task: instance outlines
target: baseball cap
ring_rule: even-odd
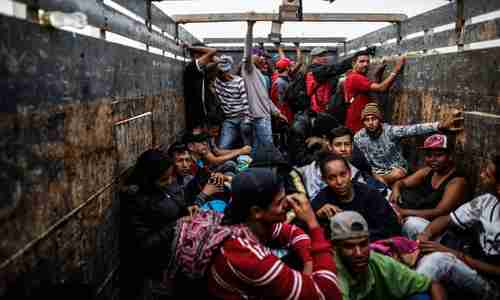
[[[449,148],[447,136],[442,134],[434,134],[425,139],[424,143],[421,149],[431,149],[429,150],[436,149],[447,149]]]
[[[217,64],[219,69],[223,72],[227,72],[231,70],[233,63],[233,59],[231,56],[223,55],[219,58],[219,60]]]
[[[291,60],[287,58],[281,58],[275,64],[278,69],[283,69],[287,68],[291,64]]]
[[[334,216],[330,218],[330,240],[342,240],[365,237],[369,237],[368,225],[364,217],[357,212],[353,211],[344,211],[334,215]]]
[[[312,49],[310,53],[311,56],[317,56],[328,52],[328,50],[324,48],[320,47],[316,47]]]

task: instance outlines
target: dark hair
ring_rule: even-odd
[[[255,206],[264,209],[268,209],[277,193],[281,191],[284,186],[283,179],[279,174],[276,168],[250,168],[234,177],[232,181],[232,198],[231,202],[224,212],[223,224],[238,224],[246,222],[250,214],[251,208]]]
[[[168,168],[173,165],[171,160],[164,154],[164,152],[158,149],[149,149],[142,153],[139,157],[129,176],[125,180],[125,185],[137,185],[141,191],[150,192],[155,189],[155,183]]]
[[[177,154],[181,154],[189,151],[186,144],[182,142],[178,141],[176,141],[168,148],[167,153],[168,156],[170,160],[174,161]]]
[[[329,135],[328,133],[328,139],[330,143],[331,141],[332,143],[333,139],[348,135],[350,136],[352,142],[352,140],[354,135],[351,129],[344,126],[339,126],[330,131]]]
[[[312,123],[312,135],[315,136],[322,137],[329,134],[330,131],[334,128],[338,127],[340,124],[336,118],[330,114],[328,113],[323,112],[314,113],[311,119]]]
[[[370,52],[367,50],[361,50],[354,54],[352,61],[355,62],[357,61],[358,57],[363,56],[370,56]]]
[[[345,164],[346,168],[349,168],[349,165],[346,159],[341,156],[331,153],[323,153],[318,159],[320,169],[322,176],[326,176],[326,166],[329,162],[334,161],[341,161]]]

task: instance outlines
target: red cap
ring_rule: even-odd
[[[448,144],[447,137],[446,135],[438,134],[434,134],[425,139],[422,149],[448,149]]]
[[[276,65],[277,68],[282,70],[283,69],[287,68],[291,64],[291,60],[287,58],[282,58],[278,60],[275,65]]]

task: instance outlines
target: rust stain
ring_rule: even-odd
[[[481,25],[479,29],[479,35],[481,40],[485,40],[496,39],[497,37],[497,28],[495,20],[490,20]]]

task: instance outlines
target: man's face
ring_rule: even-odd
[[[369,65],[370,65],[370,60],[369,56],[365,55],[360,55],[362,56],[358,56],[354,64],[353,68],[357,73],[366,74],[367,74]]]
[[[330,151],[337,155],[341,156],[347,160],[351,160],[353,148],[352,144],[352,140],[350,135],[345,135],[343,136],[334,138],[330,143],[329,147]]]
[[[202,141],[204,142],[194,142],[189,144],[189,150],[198,155],[204,156],[208,154],[209,148],[208,150],[208,145],[207,141]]]
[[[312,63],[314,64],[318,64],[323,65],[328,63],[328,56],[323,54],[322,55],[314,56],[312,59]]]
[[[363,124],[369,134],[378,134],[381,128],[381,123],[380,119],[376,116],[372,115],[367,115],[363,120]]]
[[[286,198],[285,190],[283,187],[273,198],[272,202],[268,209],[262,212],[261,221],[267,223],[272,224],[280,222],[284,222],[286,219],[286,211],[288,208],[288,204]]]
[[[177,152],[175,155],[175,168],[176,174],[183,176],[191,175],[193,162],[192,158],[188,151],[183,151],[185,152]]]
[[[329,187],[333,190],[336,195],[343,197],[347,196],[351,191],[352,186],[351,173],[350,169],[346,165],[343,161],[339,160],[334,160],[327,163],[326,168],[326,173],[323,178]]]
[[[438,172],[444,170],[448,168],[451,162],[450,156],[445,149],[436,149],[430,150],[430,149],[425,151],[425,162],[427,166],[428,166],[434,171]]]
[[[496,169],[495,165],[492,161],[488,160],[484,166],[482,168],[480,172],[480,183],[483,188],[490,189],[488,188],[493,188],[498,184],[496,179],[495,177]]]
[[[351,239],[338,242],[337,250],[340,257],[342,261],[347,268],[350,274],[354,275],[358,275],[367,272],[370,254],[369,243],[369,237],[360,237],[362,238]]]

